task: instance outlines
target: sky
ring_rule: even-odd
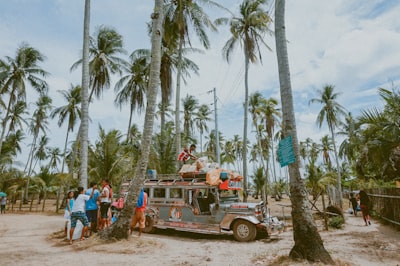
[[[381,87],[389,89],[399,85],[400,73],[400,2],[396,0],[336,0],[326,1],[304,0],[286,0],[286,31],[291,78],[298,135],[300,142],[308,137],[317,142],[325,135],[329,133],[326,124],[320,129],[315,122],[322,105],[308,103],[313,98],[318,98],[317,90],[322,90],[325,85],[335,85],[339,103],[356,117],[364,110],[383,106],[377,90]],[[71,85],[81,85],[81,69],[70,72],[71,65],[81,57],[82,47],[84,0],[0,0],[0,58],[13,57],[19,45],[24,42],[39,50],[48,58],[40,66],[51,74],[47,79],[55,108],[64,104],[58,90],[68,90]],[[203,49],[195,36],[191,37],[193,47],[202,49],[205,53],[188,56],[199,65],[199,76],[193,74],[181,88],[181,97],[192,95],[199,99],[199,104],[209,104],[213,110],[213,94],[208,92],[216,88],[217,102],[218,129],[227,140],[237,134],[243,137],[244,59],[242,50],[238,46],[229,65],[223,58],[221,50],[230,35],[228,27],[220,27],[217,33],[209,32],[211,50]],[[123,36],[125,48],[130,55],[133,50],[151,47],[146,25],[150,17],[155,1],[145,0],[91,0],[90,34],[100,25],[112,26]],[[278,72],[274,38],[272,34],[265,36],[265,41],[272,50],[262,49],[262,63],[251,65],[249,71],[249,94],[259,91],[266,98],[272,97],[280,100]],[[129,116],[128,107],[120,109],[114,106],[114,85],[118,77],[114,76],[111,88],[98,100],[90,104],[89,112],[91,119],[89,137],[92,143],[97,139],[99,125],[106,129],[118,129],[125,134]],[[50,122],[48,136],[52,147],[63,147],[66,133],[66,124],[59,128],[55,119]],[[218,2],[238,15],[239,0],[222,0]],[[219,17],[229,17],[228,12],[212,10],[209,13],[212,19]],[[34,102],[37,96],[32,89],[28,88],[28,102]],[[143,117],[135,114],[134,121],[139,127],[143,127]],[[273,16],[273,5],[269,4],[266,10]],[[27,157],[28,148],[20,157],[22,161]],[[27,146],[32,142],[28,136],[23,143]],[[214,129],[214,121],[208,127]],[[250,135],[253,128],[249,127]]]

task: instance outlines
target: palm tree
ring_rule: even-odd
[[[342,198],[341,177],[339,159],[335,141],[335,129],[341,124],[340,118],[346,114],[344,107],[340,105],[337,101],[339,94],[334,92],[334,85],[326,85],[323,89],[318,91],[320,97],[311,99],[309,103],[318,103],[322,104],[322,108],[319,113],[317,117],[317,124],[320,128],[325,120],[328,125],[333,143],[337,169],[337,186],[339,202],[339,206],[342,207]]]
[[[183,115],[184,135],[184,146],[188,146],[188,141],[193,138],[194,121],[194,117],[196,112],[198,108],[198,101],[195,97],[191,95],[187,95],[182,101],[183,107]]]
[[[212,112],[207,104],[203,104],[199,106],[195,115],[194,121],[197,128],[200,134],[200,153],[202,153],[203,149],[202,145],[203,145],[202,139],[203,137],[204,132],[208,132],[208,128],[207,123],[208,122],[212,120],[210,117],[210,116]]]
[[[131,139],[130,138],[130,130],[132,123],[132,119],[133,113],[135,109],[140,113],[144,108],[145,98],[149,75],[150,51],[144,49],[134,50],[130,56],[130,62],[126,70],[127,74],[119,79],[115,85],[114,89],[117,93],[114,103],[121,108],[125,104],[130,104],[130,113],[127,134],[127,140]]]
[[[89,102],[91,102],[93,96],[100,98],[104,90],[105,89],[109,89],[111,84],[111,74],[121,74],[122,70],[122,67],[126,65],[126,62],[118,56],[121,54],[126,54],[126,52],[123,48],[123,37],[113,28],[102,25],[96,28],[94,35],[96,37],[90,37],[89,42],[89,60],[90,84],[91,90],[89,96]],[[82,58],[72,65],[71,70],[75,69],[82,64],[83,60]]]
[[[319,261],[326,264],[334,264],[330,255],[323,246],[323,243],[313,219],[309,204],[304,182],[301,177],[299,169],[300,165],[299,160],[299,149],[293,103],[293,98],[291,86],[287,47],[287,43],[285,27],[285,0],[275,0],[275,36],[279,75],[281,100],[282,104],[282,129],[284,136],[292,136],[292,143],[294,151],[296,157],[296,161],[288,166],[290,178],[290,186],[292,209],[292,216],[295,245],[290,252],[289,256],[296,259],[300,258],[312,261]]]
[[[81,117],[81,111],[78,104],[81,104],[81,89],[80,85],[76,86],[71,85],[70,89],[67,91],[58,91],[62,95],[67,104],[54,109],[50,116],[53,118],[58,115],[58,121],[57,123],[60,128],[64,122],[64,121],[68,120],[66,137],[64,145],[62,165],[61,169],[61,173],[65,172],[64,171],[64,167],[66,159],[66,154],[69,137],[69,133],[73,131],[78,119],[82,118]]]
[[[30,114],[26,111],[27,107],[26,102],[22,101],[18,101],[12,108],[9,119],[10,121],[8,127],[8,131],[6,135],[7,136],[12,132],[16,132],[17,129],[23,129],[23,125],[27,125],[28,124],[24,118],[23,115],[25,115]]]
[[[89,37],[90,15],[90,0],[85,0],[83,35],[82,76],[81,93],[81,123],[80,128],[78,134],[78,139],[80,139],[80,185],[85,188],[87,188],[88,178],[87,167],[88,169],[88,141],[89,143],[88,135],[89,113],[88,109],[89,103],[89,98],[88,93],[90,81],[89,60]]]
[[[331,139],[330,139],[328,135],[326,135],[321,138],[321,142],[320,149],[322,153],[323,161],[326,164],[328,171],[332,171],[332,164],[330,156],[330,152],[332,151],[333,147],[333,143]]]
[[[274,178],[274,182],[277,182],[276,178],[275,159],[274,143],[273,139],[275,134],[274,133],[275,127],[277,123],[280,119],[281,115],[279,108],[275,107],[278,105],[278,101],[272,97],[261,102],[261,107],[260,107],[262,114],[262,121],[266,122],[265,123],[265,126],[268,138],[268,143],[270,144],[272,167],[273,171],[272,171]]]
[[[30,152],[28,156],[28,160],[25,169],[27,176],[25,199],[26,201],[28,194],[29,182],[30,176],[33,170],[32,165],[34,158],[36,151],[37,153],[36,146],[40,131],[46,136],[46,132],[48,123],[48,113],[52,107],[51,105],[52,99],[46,95],[41,95],[37,102],[35,103],[37,108],[34,112],[31,119],[30,127],[30,131],[33,136],[33,140],[31,146]]]
[[[141,155],[137,163],[134,177],[131,181],[126,199],[126,203],[117,220],[112,226],[100,232],[100,237],[107,239],[113,238],[118,239],[124,239],[128,238],[128,231],[135,205],[135,199],[137,199],[141,189],[141,187],[145,179],[149,157],[152,139],[155,113],[157,104],[156,105],[158,87],[160,82],[161,47],[163,12],[163,0],[155,0],[155,4],[154,11],[151,16],[152,20],[152,36],[151,41],[152,45],[151,52],[150,75],[149,84],[147,94],[147,103],[140,152]]]
[[[175,102],[176,108],[175,108],[176,152],[179,153],[181,149],[180,130],[180,84],[181,80],[183,63],[182,56],[183,47],[187,44],[191,45],[190,39],[189,26],[191,25],[195,33],[201,42],[204,48],[208,49],[210,45],[206,32],[206,28],[216,30],[216,29],[212,22],[200,6],[199,4],[209,5],[219,7],[223,7],[213,1],[209,0],[186,1],[188,0],[177,0],[168,2],[165,6],[165,18],[169,23],[169,27],[165,28],[167,33],[175,37],[178,33],[178,57],[176,85],[175,97],[176,96]]]
[[[240,6],[240,17],[225,18],[221,18],[216,21],[217,24],[226,24],[229,20],[230,28],[232,35],[223,48],[223,55],[229,63],[232,52],[238,43],[243,47],[245,62],[245,85],[244,108],[244,119],[243,142],[247,144],[248,104],[249,99],[248,92],[248,79],[249,63],[256,63],[258,58],[262,64],[262,60],[260,46],[263,45],[269,49],[268,45],[264,42],[264,35],[270,31],[269,25],[272,21],[267,12],[263,9],[263,5],[268,1],[264,0],[245,0]],[[247,146],[243,145],[243,165],[244,189],[244,195],[243,200],[247,202]]]
[[[3,103],[4,107],[6,104],[6,111],[1,123],[0,146],[0,153],[1,151],[4,138],[6,131],[7,124],[9,121],[11,111],[17,103],[26,101],[26,89],[27,83],[39,93],[47,93],[48,85],[45,80],[41,79],[46,77],[49,74],[39,66],[39,63],[44,61],[45,57],[39,51],[25,43],[22,43],[17,50],[15,58],[13,58],[6,56],[5,60],[0,60],[0,94],[3,101],[3,95],[8,95],[8,104]]]
[[[127,155],[123,152],[121,141],[122,135],[118,130],[111,130],[106,133],[104,129],[99,125],[99,140],[97,140],[93,147],[89,149],[90,154],[89,158],[89,172],[91,177],[97,182],[104,178],[109,180],[113,184],[119,184],[121,180],[125,164],[123,164],[129,160],[125,160]]]

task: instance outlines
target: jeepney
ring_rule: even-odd
[[[257,238],[279,233],[283,230],[285,225],[275,217],[268,217],[266,207],[263,202],[255,203],[245,203],[240,201],[239,192],[242,188],[241,181],[228,179],[217,185],[209,185],[204,178],[183,178],[179,176],[155,179],[149,179],[144,182],[143,187],[148,196],[147,208],[145,212],[146,218],[146,225],[143,231],[147,233],[153,233],[156,228],[163,229],[172,229],[199,233],[212,234],[232,234],[236,240],[241,242],[252,241]]]

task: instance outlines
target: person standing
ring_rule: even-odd
[[[352,206],[354,216],[357,216],[357,212],[358,202],[352,191],[350,194],[350,202]]]
[[[365,189],[361,189],[358,195],[358,198],[360,202],[360,207],[364,221],[366,226],[371,225],[369,209],[370,204],[370,200],[367,194],[364,190]]]
[[[100,230],[106,228],[108,225],[109,207],[110,209],[111,203],[111,196],[112,198],[111,188],[109,185],[109,181],[103,178],[102,183],[102,191],[100,195],[100,215],[101,213],[100,220],[100,225],[99,223]]]
[[[130,233],[132,233],[137,223],[139,223],[139,232],[138,236],[140,237],[143,229],[145,228],[145,211],[147,204],[147,193],[143,191],[145,190],[142,188],[141,192],[140,192],[134,216],[133,216],[130,229]]]
[[[64,235],[67,236],[68,227],[68,223],[69,223],[71,219],[71,215],[74,202],[74,191],[69,191],[67,195],[65,212],[64,212],[65,226]]]
[[[94,190],[93,197],[89,199],[86,203],[86,215],[90,224],[89,231],[89,235],[91,236],[93,232],[97,232],[98,212],[98,206],[97,201],[100,195],[99,189],[95,188]],[[95,182],[91,182],[90,184],[90,188],[86,190],[85,195],[90,195],[92,192],[93,188],[96,184]]]
[[[86,208],[85,210],[86,203],[89,199],[93,197],[94,192],[97,185],[92,186],[92,192],[89,196],[84,194],[84,192],[85,192],[83,187],[78,187],[78,189],[75,196],[75,200],[72,208],[71,219],[70,240],[70,244],[74,243],[73,242],[73,235],[78,219],[83,225],[82,231],[81,235],[80,240],[84,240],[85,238],[84,237],[88,228],[89,221],[86,215]]]
[[[7,198],[8,197],[5,196],[1,197],[0,202],[0,206],[1,214],[5,214],[5,210],[7,202]]]

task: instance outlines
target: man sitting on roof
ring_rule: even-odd
[[[189,161],[189,159],[197,160],[196,159],[198,158],[193,154],[194,150],[195,152],[196,146],[195,144],[192,144],[189,149],[186,146],[178,156],[177,160],[178,160],[180,168]]]

